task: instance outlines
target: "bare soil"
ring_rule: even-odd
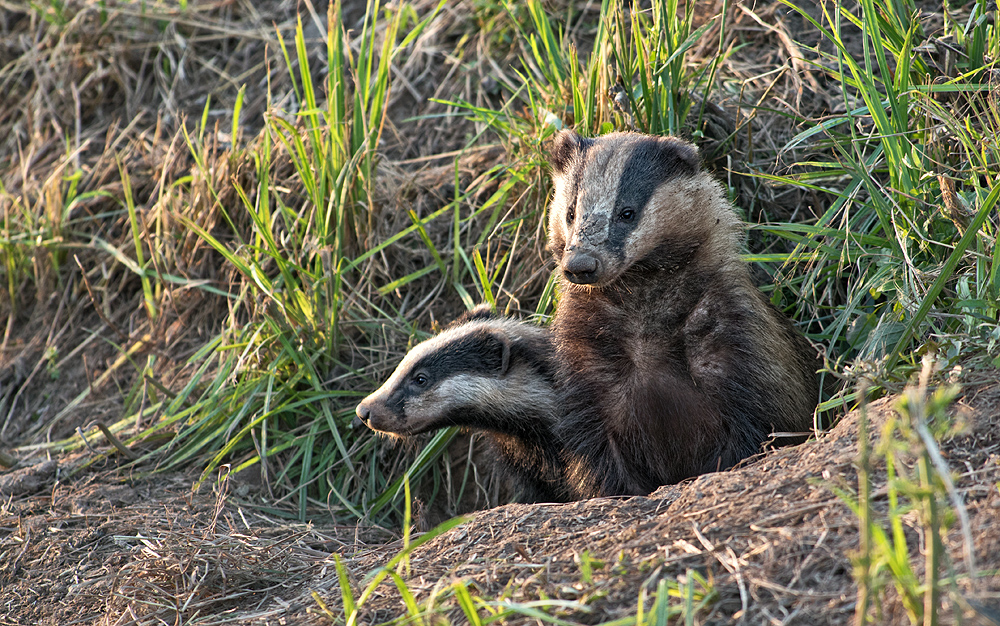
[[[801,445],[770,451],[734,470],[704,475],[680,485],[662,487],[648,497],[605,498],[560,505],[507,505],[477,513],[473,519],[413,551],[408,585],[419,601],[461,577],[483,595],[524,601],[544,597],[576,601],[582,605],[560,615],[578,623],[596,623],[634,614],[640,589],[655,590],[657,581],[701,574],[717,595],[697,621],[704,624],[848,624],[853,618],[856,596],[850,556],[858,547],[858,519],[830,487],[856,489],[857,415],[855,411],[824,436]],[[326,525],[318,510],[313,524],[288,523],[247,499],[248,487],[226,481],[219,493],[191,493],[189,475],[131,478],[112,467],[63,480],[59,467],[66,462],[45,461],[0,476],[0,584],[3,606],[0,624],[73,624],[78,623],[329,624],[313,593],[336,615],[342,602],[332,552],[342,556],[359,595],[364,574],[388,562],[402,547],[401,539],[376,527]],[[966,603],[966,624],[992,624],[1000,604],[1000,385],[971,386],[955,408],[956,418],[967,424],[964,433],[941,444],[965,503],[974,540],[975,577],[967,577],[959,523],[953,523],[946,537],[947,567],[959,576],[952,595]],[[385,582],[367,602],[360,623],[380,623],[406,612],[394,587]],[[880,608],[886,624],[907,624],[906,613],[891,586]],[[885,466],[876,465],[872,484],[876,516],[887,509]],[[890,398],[870,405],[871,432],[878,433],[894,413]],[[915,545],[920,539],[915,513],[905,516],[907,540]],[[592,579],[583,579],[581,557],[592,564]],[[510,623],[536,623],[527,617]]]

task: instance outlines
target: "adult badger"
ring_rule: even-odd
[[[513,479],[517,499],[523,502],[549,502],[564,501],[572,497],[564,481],[562,448],[552,431],[560,412],[556,378],[557,370],[550,333],[545,329],[492,314],[487,307],[478,307],[449,326],[444,332],[417,345],[404,358],[386,382],[357,406],[356,415],[371,429],[394,436],[409,436],[451,426],[461,426],[486,432],[500,470]]]
[[[556,348],[563,366],[564,415],[555,432],[567,448],[568,480],[582,497],[649,493],[659,486],[705,472],[727,468],[758,452],[773,431],[808,432],[817,398],[816,355],[808,343],[753,285],[747,264],[740,257],[744,229],[718,183],[701,170],[697,148],[680,139],[619,132],[592,140],[564,130],[555,140],[551,156],[555,190],[549,217],[550,248],[560,269],[561,296],[553,324]]]

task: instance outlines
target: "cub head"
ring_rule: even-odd
[[[584,138],[567,129],[557,136],[550,154],[555,190],[549,213],[549,246],[565,279],[573,284],[600,287],[615,280],[630,267],[656,251],[672,262],[680,263],[698,247],[706,235],[705,230],[716,224],[721,200],[726,213],[733,214],[717,184],[700,169],[699,154],[695,146],[677,138],[648,136],[636,133],[614,133],[596,139]]]
[[[503,380],[507,374],[510,361],[510,341],[503,328],[503,322],[477,309],[444,332],[417,345],[406,355],[386,382],[357,406],[356,415],[371,429],[387,434],[401,436],[413,435],[453,425],[467,425],[468,415],[480,412],[477,408],[503,401]]]

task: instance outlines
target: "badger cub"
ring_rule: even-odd
[[[513,479],[517,498],[523,502],[553,502],[567,500],[560,446],[552,431],[560,407],[556,392],[556,367],[550,333],[542,328],[491,314],[487,307],[478,307],[438,335],[419,344],[409,352],[386,382],[357,406],[356,415],[373,430],[395,436],[413,435],[451,426],[461,426],[486,432],[500,469]]]
[[[583,496],[641,494],[699,473],[726,468],[760,451],[772,431],[808,432],[817,398],[816,355],[808,343],[753,285],[748,265],[740,259],[744,229],[718,183],[702,170],[696,147],[676,138],[617,133],[592,140],[564,130],[556,139],[551,155],[555,191],[549,213],[549,242],[560,272],[561,297],[553,324],[557,352],[563,364],[565,415],[555,431],[567,447],[568,479]]]

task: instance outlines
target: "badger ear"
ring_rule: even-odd
[[[483,303],[464,313],[449,324],[446,329],[454,328],[473,321],[483,321],[495,319],[499,316],[490,308],[489,304]]]
[[[576,155],[583,149],[584,141],[579,135],[572,130],[567,129],[559,132],[556,137],[552,145],[550,152],[550,162],[555,173],[562,174],[566,172]]]
[[[503,348],[502,355],[502,360],[501,373],[505,376],[509,368],[510,354],[510,343],[505,336],[502,339]]]
[[[668,136],[657,139],[662,158],[680,163],[682,170],[688,170],[691,174],[700,168],[701,161],[699,149],[693,144],[675,137]]]
[[[488,332],[490,339],[495,343],[496,347],[500,352],[500,376],[502,377],[506,375],[509,369],[511,348],[511,343],[509,338],[504,333],[493,330]]]

